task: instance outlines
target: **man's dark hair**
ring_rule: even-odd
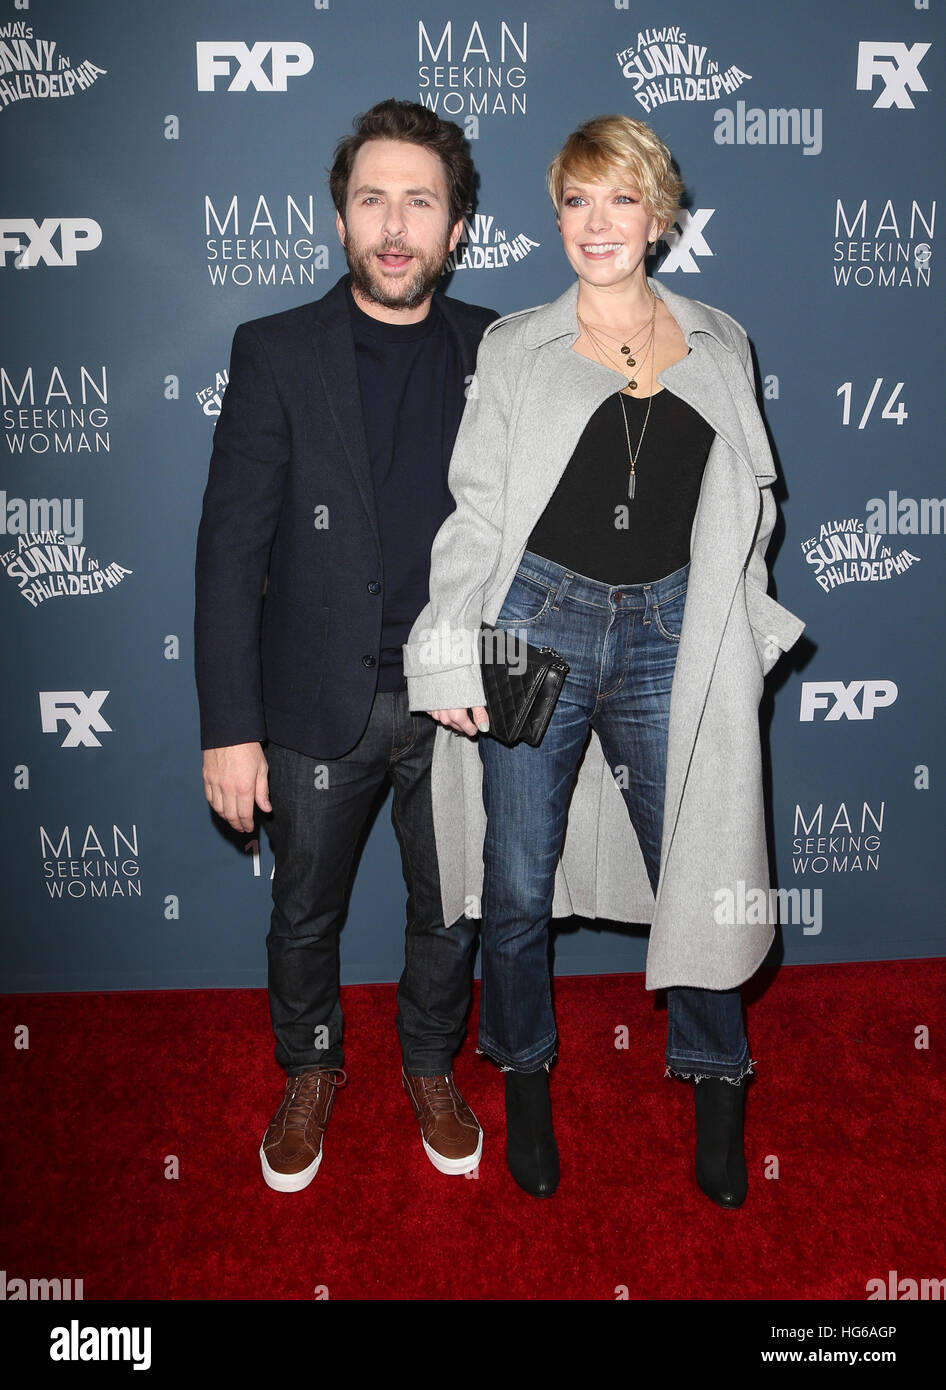
[[[455,122],[443,120],[422,104],[389,99],[377,104],[368,111],[356,117],[353,123],[354,133],[340,140],[335,151],[329,182],[332,199],[341,219],[345,220],[348,182],[357,152],[368,141],[378,139],[399,140],[419,145],[440,158],[443,167],[448,191],[449,226],[453,226],[466,212],[472,200],[475,172],[462,130]]]

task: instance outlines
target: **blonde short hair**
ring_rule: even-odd
[[[662,231],[673,225],[684,186],[674,168],[669,150],[646,123],[623,115],[608,115],[590,119],[581,124],[568,138],[547,170],[547,187],[557,215],[561,212],[563,190],[569,179],[583,179],[593,183],[615,177],[633,182],[640,194],[646,210],[660,221]]]

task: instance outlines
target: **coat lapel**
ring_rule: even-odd
[[[649,278],[648,285],[677,321],[689,348],[688,355],[659,374],[657,381],[696,409],[741,458],[752,476],[774,479],[775,471],[753,391],[733,343],[734,332],[720,329],[720,315],[702,303],[674,293],[657,281]],[[577,306],[578,286],[577,279],[558,299],[533,313],[523,341],[561,372],[556,397],[568,411],[577,413],[588,402],[594,410],[622,380],[621,374],[569,350],[578,336]],[[590,385],[597,379],[598,392]]]
[[[661,372],[656,380],[696,410],[739,457],[754,477],[750,452],[738,412],[732,398],[730,383],[717,362],[712,348],[696,336],[689,354]]]
[[[526,540],[558,483],[587,423],[598,408],[627,382],[625,376],[572,351],[568,339],[559,337],[543,346],[532,359],[530,380],[522,384],[520,395],[525,402],[517,421],[511,445],[512,455],[518,450],[535,464],[527,469],[511,470],[507,507],[508,515],[516,517],[516,532]],[[549,402],[555,402],[554,415],[549,409]]]
[[[732,335],[722,333],[719,326],[719,315],[700,302],[673,293],[659,282],[649,279],[649,286],[664,303],[681,328],[690,351],[688,355],[662,372],[657,379],[699,412],[740,457],[753,476],[773,481],[776,474],[753,388],[740,360],[738,348],[732,345]]]

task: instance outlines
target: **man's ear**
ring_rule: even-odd
[[[463,228],[463,220],[461,216],[454,225],[450,232],[448,248],[451,253],[454,250],[462,234]]]
[[[339,213],[336,213],[336,228],[341,244],[344,246],[346,242],[346,230],[345,225]]]

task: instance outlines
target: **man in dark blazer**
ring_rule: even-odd
[[[392,816],[408,890],[405,969],[397,993],[403,1083],[420,1124],[425,1152],[439,1172],[462,1173],[475,1169],[482,1149],[482,1131],[452,1080],[452,1059],[461,1042],[471,987],[475,923],[443,923],[431,808],[430,766],[436,723],[409,710],[401,647],[426,600],[431,542],[454,503],[447,486],[448,465],[482,333],[496,314],[434,292],[472,199],[474,170],[461,130],[418,104],[389,100],[365,114],[336,149],[330,184],[349,273],[317,302],[239,325],[234,335],[228,384],[217,425],[197,545],[195,643],[205,792],[212,808],[238,830],[252,831],[256,806],[268,813],[275,858],[271,928],[267,938],[270,1011],[286,1088],[259,1150],[265,1182],[278,1191],[298,1191],[310,1183],[321,1161],[323,1136],[337,1088],[344,1080],[339,999],[339,935],[358,840],[382,783],[393,782]]]

